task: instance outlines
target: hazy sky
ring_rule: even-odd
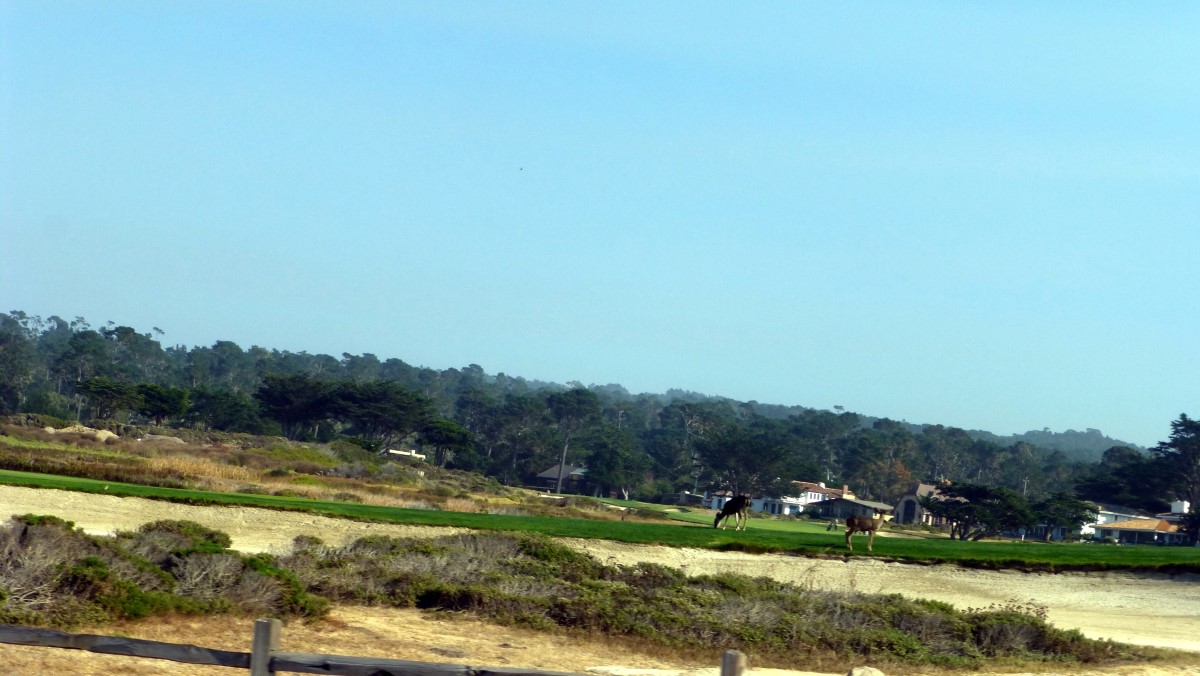
[[[372,353],[438,369],[478,363],[487,371],[558,382],[619,383],[636,393],[678,388],[744,400],[827,408],[997,432],[1098,428],[1111,436],[1147,446],[1166,439],[1178,414],[1200,415],[1200,265],[1200,7],[1193,3],[994,3],[420,2],[0,2],[0,309],[165,330],[164,344],[209,345],[218,340],[312,353]]]

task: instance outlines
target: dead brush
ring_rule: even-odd
[[[182,560],[173,568],[172,572],[177,582],[176,592],[182,595],[202,600],[213,600],[222,596],[237,583],[242,576],[246,566],[241,558],[233,554],[221,553],[196,553]]]
[[[61,572],[56,554],[54,543],[45,541],[29,543],[22,547],[17,544],[22,535],[17,533],[18,529],[24,530],[24,526],[9,526],[0,537],[0,585],[5,591],[0,609],[7,612],[41,611],[46,609],[57,601],[58,581]]]
[[[476,500],[455,497],[446,499],[444,505],[444,509],[448,511],[463,512],[476,512],[480,511],[479,504]]]
[[[188,455],[168,455],[154,457],[146,459],[146,465],[152,472],[168,475],[175,475],[193,479],[205,478],[244,483],[249,483],[257,479],[257,473],[247,468],[195,457]]]
[[[280,607],[283,594],[278,581],[248,568],[243,560],[237,555],[225,553],[196,553],[185,558],[171,571],[177,581],[176,594],[204,601],[224,600],[245,613],[271,613]]]
[[[386,506],[399,506],[399,492],[391,492],[382,494],[374,492],[365,491],[359,494],[363,503],[368,504]]]
[[[783,613],[778,604],[767,600],[750,597],[743,597],[736,595],[725,595],[713,610],[714,615],[721,617],[723,622],[733,625],[751,626],[756,625],[772,625],[782,617]]]
[[[158,450],[150,446],[141,443],[137,440],[124,437],[110,437],[105,439],[104,444],[112,450],[132,456],[148,458],[158,455]]]
[[[431,510],[437,511],[442,509],[442,503],[431,502],[424,500],[402,500],[396,502],[398,507],[406,509]]]
[[[487,509],[487,514],[514,516],[531,516],[530,512],[514,506],[504,506],[500,507],[491,507]]]
[[[331,486],[331,487],[315,489],[314,494],[321,500],[329,500],[383,506],[397,506],[397,501],[368,492],[356,486],[349,490],[339,486]]]
[[[70,571],[63,563],[77,561],[100,554],[101,550],[87,537],[70,529],[72,524],[58,520],[41,521],[41,517],[13,517],[0,532],[0,587],[4,592],[0,597],[0,617],[26,622],[70,624],[100,616],[75,594],[63,592]]]
[[[50,443],[54,443],[56,435],[40,427],[24,427],[8,424],[0,425],[0,436],[6,436],[31,441]]]

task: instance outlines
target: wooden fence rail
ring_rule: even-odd
[[[76,649],[105,654],[175,661],[184,663],[249,669],[251,676],[265,676],[285,672],[347,676],[576,676],[565,673],[525,669],[480,667],[367,657],[297,653],[279,651],[282,624],[276,619],[263,619],[255,622],[252,649],[250,653],[203,648],[199,646],[101,635],[71,634],[53,630],[0,624],[0,644]],[[721,676],[741,676],[746,664],[745,656],[737,651],[727,651],[722,657]]]

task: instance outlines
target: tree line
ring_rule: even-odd
[[[1195,422],[1185,416],[1172,423],[1172,438],[1147,453],[1128,446],[1112,446],[1095,462],[1085,462],[1058,449],[937,425],[915,426],[845,411],[761,404],[676,390],[658,394],[632,394],[619,385],[556,384],[485,372],[479,365],[436,370],[370,354],[313,355],[219,341],[208,347],[162,346],[158,329],[145,333],[113,324],[96,329],[83,319],[40,318],[16,311],[0,316],[0,414],[37,413],[68,419],[138,419],[158,425],[285,436],[291,439],[321,441],[344,438],[378,452],[406,444],[431,452],[438,465],[483,473],[509,484],[531,484],[539,473],[561,463],[586,466],[594,490],[646,498],[665,493],[720,487],[756,494],[788,494],[791,479],[850,485],[859,497],[893,503],[916,482],[948,482],[1004,489],[1032,502],[1060,495],[1162,512],[1176,498],[1200,504],[1200,459]]]

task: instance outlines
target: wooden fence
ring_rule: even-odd
[[[211,649],[190,645],[101,635],[71,634],[53,630],[0,624],[0,644],[77,649],[98,653],[174,661],[184,663],[249,669],[251,676],[263,676],[285,672],[350,676],[571,676],[565,673],[522,669],[481,667],[366,657],[283,652],[279,650],[282,625],[278,619],[262,619],[255,622],[252,649],[249,653]],[[721,666],[721,676],[742,676],[746,663],[745,654],[732,650],[724,653]]]

